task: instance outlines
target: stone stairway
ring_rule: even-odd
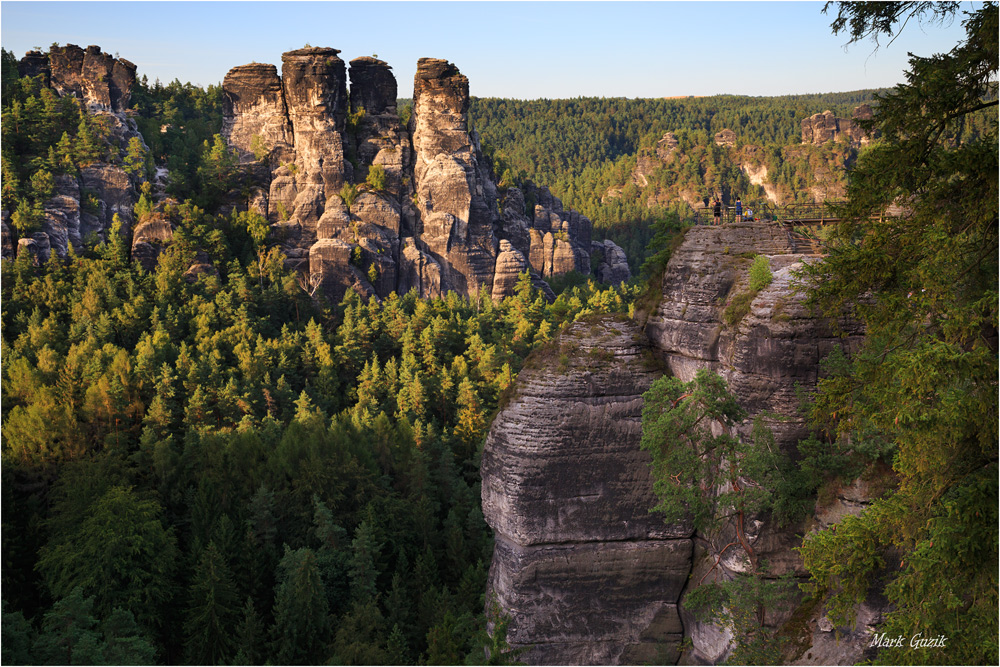
[[[814,236],[795,230],[791,224],[785,223],[784,226],[788,235],[789,242],[795,254],[804,254],[817,256],[826,254],[820,239]]]

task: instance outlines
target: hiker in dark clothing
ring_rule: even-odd
[[[717,197],[714,203],[713,211],[714,215],[714,225],[718,225],[721,224],[721,203]]]
[[[735,205],[735,210],[736,222],[738,223],[742,222],[743,211],[741,199],[738,196]]]

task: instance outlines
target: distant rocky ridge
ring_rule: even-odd
[[[105,240],[116,213],[122,222],[123,234],[130,235],[133,222],[133,208],[137,200],[136,191],[137,179],[126,173],[118,159],[117,163],[95,163],[82,168],[79,176],[62,175],[55,178],[55,194],[44,205],[45,216],[38,231],[15,241],[6,210],[3,215],[3,258],[10,259],[21,253],[29,253],[36,262],[46,262],[53,251],[61,258],[68,254],[70,245],[79,250],[88,237]],[[31,50],[17,63],[20,76],[41,76],[59,95],[76,97],[92,114],[103,117],[110,131],[110,140],[122,156],[132,137],[142,138],[133,119],[126,113],[135,81],[136,65],[105,53],[97,45],[84,48],[70,44],[62,47],[54,46],[47,54]]]
[[[453,64],[441,59],[420,58],[414,80],[413,105],[410,121],[404,125],[396,107],[397,87],[390,65],[373,57],[354,58],[347,68],[336,49],[311,47],[283,54],[281,77],[273,65],[253,64],[232,68],[223,81],[224,119],[222,134],[248,167],[265,158],[268,174],[251,202],[267,219],[291,266],[308,274],[311,282],[336,301],[350,288],[376,298],[415,289],[425,297],[452,291],[469,296],[483,290],[497,299],[512,293],[519,274],[528,270],[535,284],[551,294],[543,279],[573,271],[591,274],[592,223],[578,212],[568,211],[544,188],[498,190],[479,145],[478,136],[468,129],[469,88],[467,79]],[[619,281],[630,277],[620,248],[604,241],[596,273],[603,279]],[[533,211],[525,211],[526,195],[536,202]]]
[[[836,141],[845,138],[853,146],[858,147],[868,143],[869,137],[856,121],[871,119],[873,114],[871,107],[867,104],[858,105],[853,111],[850,119],[836,117],[830,110],[805,118],[801,121],[802,133],[802,143],[819,145],[831,140]]]
[[[737,195],[743,196],[745,205],[747,192],[731,192],[725,182],[717,193],[710,184],[678,186],[675,190],[655,184],[664,179],[653,176],[665,169],[676,175],[684,169],[690,157],[680,150],[677,136],[672,132],[666,132],[653,147],[641,148],[636,155],[636,164],[630,175],[630,182],[645,190],[642,194],[647,208],[664,207],[682,202],[695,211],[707,207],[706,196],[720,196],[724,204],[733,205]],[[844,142],[853,149],[866,145],[871,139],[857,121],[873,118],[871,105],[862,104],[855,107],[850,118],[837,117],[829,110],[801,119],[801,143],[783,148],[784,161],[799,159],[814,146],[820,146],[830,141]],[[768,169],[768,150],[759,145],[747,144],[737,146],[737,132],[724,127],[712,136],[713,144],[724,149],[734,165],[745,173],[750,185],[762,187],[762,199],[779,206],[790,202],[793,193],[786,186],[777,184]],[[836,174],[844,169],[844,161],[824,154],[810,160],[809,169],[814,185],[809,188],[810,197],[817,202],[844,198],[843,181]],[[615,184],[605,190],[604,199],[620,198],[623,186]]]
[[[484,290],[497,300],[513,293],[519,273],[528,271],[536,287],[555,298],[545,279],[575,271],[617,283],[630,277],[624,252],[610,241],[592,242],[590,220],[575,211],[569,211],[544,187],[498,189],[475,133],[468,130],[469,82],[451,62],[421,58],[415,78],[412,116],[405,125],[396,109],[397,87],[390,65],[374,57],[356,57],[347,67],[337,49],[309,47],[283,53],[280,77],[275,65],[254,63],[233,68],[223,80],[223,137],[237,153],[241,164],[258,184],[246,205],[262,213],[271,224],[270,241],[281,246],[289,265],[336,302],[349,289],[378,298],[415,289],[425,298],[453,291],[469,296]],[[52,251],[62,256],[92,233],[103,240],[117,212],[132,240],[132,256],[150,270],[173,233],[167,217],[158,214],[132,230],[139,178],[128,176],[118,163],[84,167],[80,178],[60,177],[40,232],[18,240],[3,215],[3,257],[12,258],[20,248],[43,263]],[[77,97],[91,113],[107,117],[114,141],[123,149],[138,130],[126,112],[135,80],[135,65],[102,52],[98,46],[68,46],[29,52],[17,65],[21,76],[41,76],[60,95]]]

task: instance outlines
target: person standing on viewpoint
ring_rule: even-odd
[[[738,196],[735,205],[735,210],[736,222],[738,223],[742,222],[743,211],[741,199]]]
[[[721,224],[721,203],[717,197],[714,202],[713,212],[714,216],[714,220],[713,224],[717,225]]]

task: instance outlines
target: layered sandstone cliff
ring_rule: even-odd
[[[128,60],[117,58],[101,51],[100,47],[92,45],[84,49],[71,43],[64,46],[53,46],[47,54],[30,50],[18,64],[18,71],[21,76],[32,76],[43,75],[46,83],[62,96],[74,96],[86,104],[91,111],[104,111],[123,112],[128,108],[132,89],[135,83],[136,66]]]
[[[605,320],[574,324],[547,359],[539,359],[519,375],[514,398],[493,423],[483,455],[483,508],[498,538],[490,577],[491,587],[512,618],[510,638],[515,645],[534,646],[526,655],[528,664],[635,663],[650,657],[632,652],[647,642],[659,642],[657,661],[675,661],[678,631],[691,643],[683,661],[710,664],[726,659],[732,638],[721,627],[697,621],[684,607],[684,596],[718,559],[717,576],[730,577],[749,568],[740,550],[721,548],[734,540],[733,526],[726,524],[710,533],[692,535],[680,526],[668,526],[646,510],[654,504],[645,455],[639,451],[641,395],[656,376],[642,356],[650,352],[664,364],[664,371],[687,381],[702,367],[720,372],[750,416],[736,431],[748,436],[754,418],[762,415],[772,428],[778,445],[790,452],[807,431],[799,410],[798,392],[815,387],[821,359],[835,346],[850,348],[859,340],[860,329],[847,319],[837,323],[846,336],[836,333],[832,322],[817,318],[806,307],[795,273],[810,256],[796,255],[785,231],[775,225],[750,223],[689,229],[683,244],[674,252],[662,280],[663,300],[648,319],[642,336],[638,325]],[[745,534],[758,559],[769,563],[768,576],[804,574],[795,547],[809,524],[780,528],[764,516],[749,519]],[[640,558],[605,566],[601,558],[613,559],[629,541],[696,538],[683,560],[663,559],[660,582],[649,580],[648,564]],[[862,656],[856,646],[835,648],[834,629],[814,610],[805,623],[810,630],[799,660],[850,663]],[[773,282],[757,293],[744,316],[727,324],[724,313],[734,297],[747,290],[749,267],[754,255],[766,255],[773,273]],[[860,510],[866,500],[863,492],[848,488],[828,507],[820,508],[818,521],[829,521]],[[679,617],[661,627],[635,611],[647,605],[675,605]],[[547,548],[556,544],[587,544],[585,559]],[[788,619],[790,612],[768,614],[767,623],[775,627]],[[543,553],[559,560],[559,568],[542,565]],[[867,621],[878,616],[875,607],[861,610]]]
[[[677,604],[689,571],[692,548],[690,527],[667,525],[647,511],[654,502],[646,452],[640,452],[642,394],[661,373],[639,328],[630,320],[607,317],[575,323],[548,347],[532,354],[518,378],[516,394],[496,417],[485,446],[482,463],[484,516],[497,535],[488,588],[512,619],[507,638],[512,646],[528,649],[521,658],[530,664],[608,664],[677,661],[682,629]]]

